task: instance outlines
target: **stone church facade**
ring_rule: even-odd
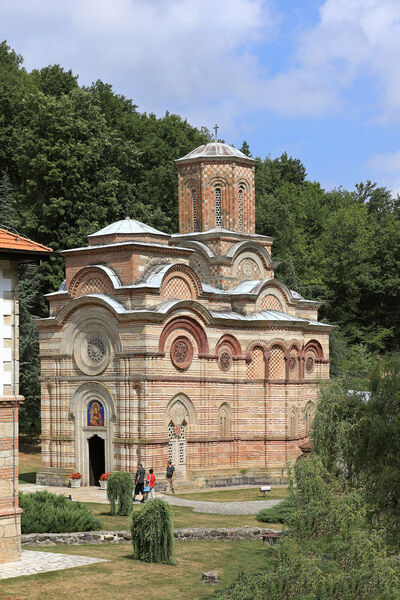
[[[254,161],[229,145],[215,142],[196,149],[176,162],[179,192],[179,233],[171,236],[128,217],[88,236],[89,246],[63,251],[66,262],[66,279],[59,291],[49,294],[50,316],[39,321],[42,374],[42,446],[43,466],[37,482],[64,485],[73,471],[82,472],[84,485],[94,485],[102,471],[134,470],[138,460],[163,478],[168,457],[175,463],[178,477],[199,486],[239,481],[244,468],[254,482],[279,479],[283,465],[296,460],[308,436],[319,380],[329,378],[329,334],[332,327],[317,321],[318,303],[304,298],[273,277],[277,262],[271,257],[272,238],[255,234]]]

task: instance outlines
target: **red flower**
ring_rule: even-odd
[[[100,481],[107,481],[109,477],[110,473],[109,472],[102,474],[100,477]]]
[[[81,479],[82,477],[82,475],[78,472],[74,472],[71,477],[71,479]]]

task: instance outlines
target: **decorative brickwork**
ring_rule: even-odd
[[[255,226],[254,171],[254,161],[245,157],[228,157],[222,162],[219,157],[208,156],[203,160],[196,158],[188,159],[183,163],[177,161],[178,177],[178,188],[180,223],[180,233],[187,233],[195,231],[205,231],[217,227],[254,234]],[[193,202],[193,190],[196,190],[196,203]],[[193,215],[194,206],[197,210],[197,215]]]
[[[104,294],[112,296],[113,292],[113,287],[112,283],[107,275],[97,268],[93,267],[83,269],[76,274],[71,283],[70,288],[70,296],[75,297],[96,293]]]
[[[282,312],[283,312],[283,308],[281,303],[278,298],[274,295],[269,294],[265,296],[264,296],[261,301],[259,305],[259,310],[276,310]]]
[[[192,299],[192,295],[190,287],[184,279],[180,277],[173,277],[166,283],[163,294],[164,298],[174,298],[185,299],[187,300]]]
[[[271,350],[270,354],[269,365],[269,378],[274,380],[279,379],[285,379],[286,376],[285,371],[285,365],[284,352],[282,348],[278,345],[274,345]]]
[[[251,353],[251,360],[247,368],[247,377],[250,379],[254,379],[261,380],[265,378],[265,365],[264,350],[259,347],[255,347]]]

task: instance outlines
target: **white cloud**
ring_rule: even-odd
[[[370,80],[370,87],[378,97],[382,116],[395,117],[400,107],[400,3],[396,0],[326,0],[320,10],[320,20],[316,27],[302,35],[298,52],[298,59],[302,70],[322,77],[322,86],[326,88],[327,82],[324,73],[327,68],[329,75],[329,86],[332,96],[346,91],[353,84],[359,80]]]
[[[234,136],[237,118],[250,111],[271,111],[287,115],[322,115],[340,111],[351,105],[351,88],[359,79],[370,80],[370,86],[378,96],[379,112],[387,118],[397,118],[400,104],[400,2],[396,0],[326,0],[321,5],[317,24],[294,39],[295,49],[287,64],[268,64],[268,51],[280,29],[285,27],[284,15],[277,14],[277,1],[270,0],[71,0],[62,3],[50,0],[3,0],[0,4],[0,35],[25,56],[27,69],[57,63],[80,74],[81,83],[89,83],[98,78],[113,83],[117,90],[132,98],[144,110],[153,110],[159,114],[168,109],[186,116],[194,123],[212,125],[215,120],[223,124],[222,136]],[[373,102],[369,96],[365,104]],[[271,67],[277,74],[271,76]]]
[[[398,151],[391,153],[376,154],[372,155],[368,162],[368,166],[376,169],[380,171],[389,172],[396,172],[400,173],[400,149]]]
[[[262,0],[139,0],[73,0],[67,2],[55,2],[51,0],[2,0],[0,7],[0,21],[3,34],[17,51],[24,55],[28,69],[56,62],[80,75],[80,81],[86,83],[99,78],[113,83],[118,90],[133,98],[144,109],[163,112],[167,109],[184,112],[189,116],[202,113],[206,106],[213,115],[213,120],[241,111],[241,104],[247,105],[246,96],[251,92],[258,68],[257,62],[251,53],[252,46],[272,36],[274,22],[268,4]]]

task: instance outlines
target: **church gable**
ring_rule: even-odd
[[[82,269],[73,277],[69,287],[69,295],[73,298],[90,294],[102,294],[112,296],[114,291],[114,286],[120,282],[115,274],[111,269],[98,266],[90,266]]]
[[[160,295],[165,299],[173,299],[194,300],[198,298],[202,291],[201,281],[195,271],[186,265],[173,265],[164,275],[161,286],[161,291]]]

